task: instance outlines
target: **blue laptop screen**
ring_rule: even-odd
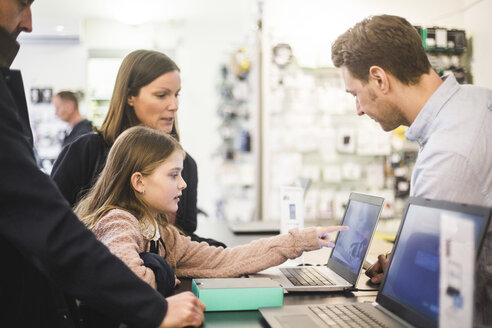
[[[410,204],[405,218],[404,225],[401,230],[397,246],[393,254],[393,260],[381,293],[437,322],[439,314],[439,249],[440,241],[439,232],[441,215],[446,214],[465,219],[472,220],[475,224],[475,239],[477,249],[479,244],[479,237],[484,217],[470,214],[423,206]]]
[[[350,229],[339,233],[331,258],[349,268],[354,274],[358,274],[367,248],[373,232],[374,225],[376,224],[380,210],[380,206],[366,203],[354,200],[350,200],[344,217],[343,224],[349,226]]]

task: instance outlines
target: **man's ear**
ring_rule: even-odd
[[[142,174],[140,172],[136,172],[132,174],[131,178],[131,182],[133,189],[139,193],[144,193],[145,189],[142,178],[143,178]]]
[[[387,94],[389,92],[390,86],[390,82],[389,77],[386,71],[382,68],[378,66],[371,66],[369,70],[369,80],[374,82],[375,84],[378,88],[383,94]]]

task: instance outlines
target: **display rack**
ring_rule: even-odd
[[[394,183],[385,173],[386,158],[392,153],[391,135],[383,132],[379,126],[366,117],[359,118],[356,113],[354,99],[346,93],[339,73],[334,67],[301,67],[296,60],[294,48],[292,58],[288,64],[279,64],[279,59],[264,60],[271,65],[265,65],[264,79],[265,83],[263,120],[264,150],[262,154],[263,162],[263,202],[271,206],[265,206],[262,217],[266,220],[279,220],[280,186],[299,185],[306,188],[304,203],[304,219],[311,221],[321,219],[339,219],[343,213],[350,191],[354,190],[385,196],[387,202],[383,215],[388,217],[394,214]],[[272,46],[271,56],[276,56],[279,45]]]
[[[255,129],[258,111],[256,106],[252,81],[256,79],[251,76],[256,73],[251,66],[254,61],[252,54],[245,48],[239,48],[232,54],[227,62],[221,68],[221,79],[218,89],[220,99],[217,113],[221,121],[218,130],[222,141],[217,151],[220,162],[220,171],[219,180],[222,194],[217,204],[217,216],[233,221],[255,221],[258,189],[257,160],[258,149],[257,144],[257,134],[251,131]]]

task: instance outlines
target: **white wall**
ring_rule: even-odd
[[[31,87],[53,87],[56,92],[62,89],[84,90],[86,87],[86,69],[87,55],[85,47],[79,44],[61,44],[53,43],[48,45],[28,44],[23,44],[12,66],[14,68],[21,68],[25,87],[27,94]],[[28,104],[30,104],[28,96]]]
[[[472,71],[474,78],[474,84],[492,89],[492,65],[490,60],[492,52],[492,25],[490,22],[490,13],[492,13],[492,1],[488,0],[479,2],[470,0],[464,0],[466,6],[476,3],[478,3],[465,12],[464,17],[465,28],[468,37],[472,37],[473,41]]]
[[[404,16],[414,25],[433,26],[437,24],[444,27],[463,28],[463,14],[461,13],[437,20],[438,16],[445,12],[459,10],[463,5],[463,0],[440,0],[428,1],[424,0],[408,1],[402,0],[398,1],[378,0],[371,1],[357,0],[336,1],[316,0],[306,0],[301,2],[296,0],[267,0],[265,8],[265,30],[268,38],[275,38],[278,43],[285,39],[289,41],[297,51],[305,52],[310,48],[318,52],[322,58],[311,58],[316,61],[322,66],[331,66],[330,50],[332,42],[342,33],[357,22],[370,15],[389,14]]]

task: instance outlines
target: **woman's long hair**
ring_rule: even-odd
[[[140,120],[136,116],[134,108],[128,105],[128,98],[139,94],[141,88],[147,85],[162,75],[169,72],[178,71],[180,70],[174,61],[164,54],[156,51],[148,50],[136,50],[127,55],[124,59],[119,69],[116,80],[107,115],[99,131],[107,144],[112,145],[120,134],[128,128],[141,124]],[[179,142],[179,134],[176,119],[170,132]]]
[[[137,126],[125,130],[116,140],[109,153],[106,164],[92,189],[79,201],[74,210],[83,223],[91,230],[99,219],[112,209],[120,209],[130,212],[143,224],[160,225],[167,231],[168,220],[164,212],[154,217],[149,206],[144,200],[141,194],[134,189],[131,182],[131,177],[135,172],[139,172],[144,176],[149,175],[176,151],[185,154],[181,146],[175,138],[163,132],[143,126]]]

